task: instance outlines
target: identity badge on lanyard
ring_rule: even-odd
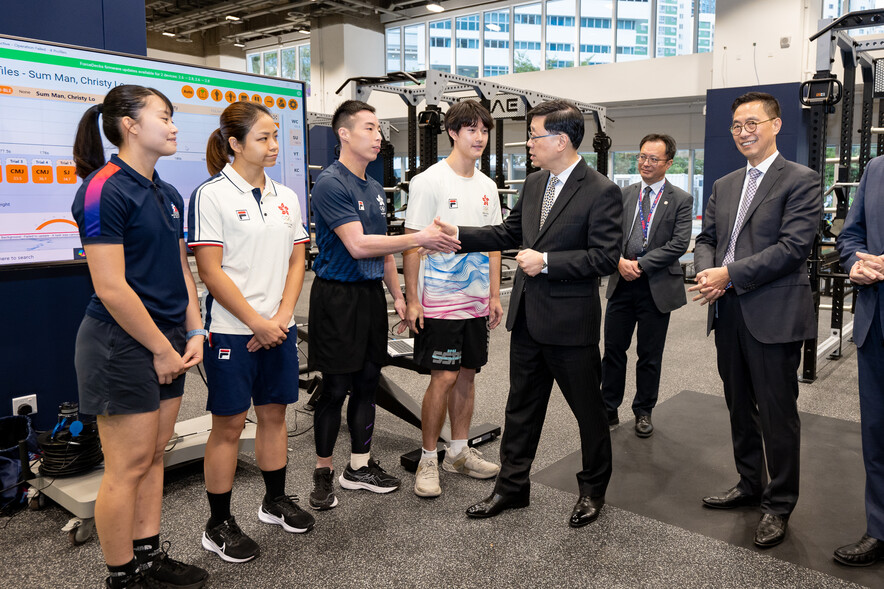
[[[638,198],[638,213],[641,223],[643,238],[643,249],[646,249],[648,244],[648,233],[651,217],[652,217],[663,191],[665,187],[665,182],[664,182],[657,194],[651,206],[647,221],[645,220],[645,216],[643,215],[642,202],[642,198]]]

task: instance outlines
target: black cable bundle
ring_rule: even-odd
[[[85,425],[79,436],[73,436],[67,428],[56,431],[49,431],[39,434],[37,442],[42,454],[42,460],[39,470],[41,475],[49,477],[64,477],[73,476],[87,471],[104,461],[96,424],[92,423]]]

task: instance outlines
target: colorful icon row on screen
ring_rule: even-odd
[[[244,92],[235,92],[231,90],[223,91],[219,89],[215,89],[209,90],[203,87],[199,87],[194,90],[193,86],[185,85],[181,91],[183,97],[189,99],[195,96],[202,101],[211,98],[214,102],[219,102],[223,99],[230,103],[238,101],[259,103],[264,105],[269,108],[275,106],[281,109],[285,109],[287,107],[292,110],[297,110],[299,103],[295,98],[274,97],[269,95],[264,96],[260,94],[251,94]]]
[[[28,164],[27,160],[20,158],[11,158],[6,161],[5,170],[0,169],[0,182],[5,181],[12,184],[23,184],[31,181],[36,184],[51,184],[54,178],[58,184],[75,184],[77,180],[75,166],[73,160],[60,160],[53,166],[52,160],[35,159]]]

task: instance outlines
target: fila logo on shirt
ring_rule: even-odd
[[[247,210],[242,209],[240,210],[236,210],[236,214],[240,221],[246,221],[250,220],[250,218]]]
[[[365,209],[363,201],[357,201],[358,203],[358,208],[360,211],[364,211]]]
[[[448,202],[449,209],[457,209],[458,207],[458,202],[456,198],[450,198]]]
[[[227,348],[220,348],[218,354],[218,359],[221,360],[229,360],[230,358],[231,353],[231,349]]]

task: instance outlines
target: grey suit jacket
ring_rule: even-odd
[[[678,260],[688,249],[691,233],[693,196],[672,184],[667,180],[653,217],[648,238],[647,254],[639,259],[639,264],[643,272],[648,276],[652,299],[660,313],[668,313],[683,306],[687,303],[683,279],[684,275]],[[634,214],[641,189],[641,181],[625,188],[623,192],[623,235],[622,250],[625,251],[630,232],[635,220]],[[621,278],[619,272],[614,272],[609,279],[605,298],[611,299]]]
[[[861,252],[877,255],[884,253],[884,156],[871,159],[864,173],[841,232],[837,239],[837,245],[840,255],[841,264],[845,271],[849,272],[855,262],[859,260],[855,253]],[[884,310],[884,288],[879,284],[855,286],[856,296],[853,337],[857,347],[861,347],[865,342],[871,328],[876,306],[880,306]],[[880,313],[881,321],[884,326],[884,313]]]
[[[598,344],[600,337],[601,311],[598,278],[616,270],[620,255],[622,195],[618,186],[591,168],[581,159],[567,180],[549,213],[542,230],[539,223],[543,195],[549,178],[549,171],[540,171],[527,176],[521,196],[503,224],[478,228],[460,227],[461,252],[530,248],[548,254],[548,272],[529,277],[520,268],[516,271],[506,327],[512,330],[518,310],[523,306],[530,336],[540,344],[579,346]]]
[[[819,175],[806,167],[787,160],[779,155],[763,177],[747,213],[735,247],[735,261],[727,266],[741,309],[746,326],[753,337],[763,343],[788,343],[817,337],[817,328],[806,262],[816,235],[822,212],[822,201]],[[696,239],[695,264],[698,272],[713,267],[721,266],[736,219],[746,168],[742,168],[716,181],[703,218],[703,229]],[[711,304],[707,324],[707,335],[714,327],[715,305]]]

